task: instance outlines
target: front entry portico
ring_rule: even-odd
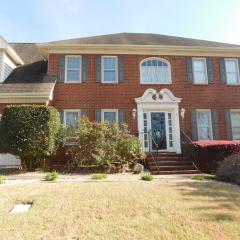
[[[171,152],[181,153],[180,133],[179,118],[179,108],[178,104],[181,102],[181,98],[175,97],[169,89],[163,89],[158,92],[154,89],[147,89],[144,93],[142,97],[135,99],[137,105],[138,127],[139,137],[145,152],[152,152],[156,151]]]

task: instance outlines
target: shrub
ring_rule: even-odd
[[[94,180],[100,180],[107,179],[107,174],[103,174],[99,173],[98,174],[94,174],[90,177]]]
[[[3,115],[1,120],[0,131],[1,138],[0,145],[0,153],[10,153],[18,156],[21,158],[23,167],[27,167],[28,170],[33,170],[41,164],[44,158],[51,156],[55,153],[61,141],[61,126],[59,113],[55,108],[42,105],[14,105],[8,106],[3,110]]]
[[[154,179],[152,175],[147,174],[142,176],[141,175],[141,180],[146,181],[152,181]]]
[[[3,176],[0,176],[0,184],[1,184],[5,183],[5,179],[6,180]]]
[[[55,171],[54,172],[50,172],[46,174],[45,179],[45,181],[54,181],[59,178],[59,174]]]
[[[130,134],[126,126],[122,126],[120,127],[116,124],[110,125],[107,123],[103,123],[91,122],[86,118],[82,118],[79,122],[77,128],[71,136],[76,140],[76,146],[71,151],[71,155],[73,159],[74,164],[76,167],[87,166],[94,166],[112,168],[110,167],[117,168],[127,164],[130,166],[134,165],[137,161],[143,157],[140,143],[138,138]]]
[[[222,181],[234,183],[240,185],[240,155],[235,155],[226,159],[222,162],[217,170],[216,175],[217,179]]]
[[[195,163],[202,172],[211,173],[215,173],[216,170],[221,162],[226,158],[232,155],[240,153],[240,142],[238,141],[230,141],[214,140],[210,140],[208,141],[200,141],[194,142],[196,146],[195,151],[196,160]]]

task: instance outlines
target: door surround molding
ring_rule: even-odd
[[[142,133],[143,133],[144,129],[143,122],[143,113],[147,112],[156,111],[160,111],[158,112],[164,111],[171,112],[172,114],[173,137],[173,145],[174,143],[173,151],[177,153],[181,153],[180,129],[179,118],[179,103],[180,103],[182,99],[180,98],[175,97],[172,92],[168,89],[165,88],[158,91],[154,89],[150,88],[146,90],[145,91],[141,97],[137,98],[135,98],[135,102],[137,103],[137,114],[138,124],[139,138],[143,145],[144,141],[144,137]],[[144,151],[148,151],[148,149],[144,148],[144,144],[143,147]]]

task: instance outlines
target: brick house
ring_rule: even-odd
[[[7,103],[40,103],[52,105],[60,111],[62,120],[65,124],[75,125],[78,118],[84,115],[88,116],[90,120],[117,122],[123,122],[127,123],[132,133],[138,135],[146,152],[157,150],[167,152],[181,153],[181,133],[185,132],[194,140],[223,139],[233,139],[240,140],[240,76],[239,72],[240,46],[236,45],[177,37],[154,34],[121,33],[116,34],[66,40],[37,44],[27,44],[15,43],[10,45],[19,56],[24,64],[16,68],[3,82],[0,86],[0,112]]]

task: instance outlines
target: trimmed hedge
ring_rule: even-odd
[[[55,108],[42,105],[11,105],[6,107],[3,111],[2,119],[0,125],[0,134],[1,138],[0,143],[0,153],[10,153],[18,156],[21,158],[22,162],[29,170],[34,170],[42,161],[46,157],[53,155],[56,151],[60,143],[60,138],[61,126],[59,113]]]
[[[206,141],[197,141],[193,143],[196,145],[195,150],[195,163],[202,172],[209,173],[215,173],[217,168],[224,159],[230,156],[240,153],[240,141],[233,141],[213,140],[210,140]]]

